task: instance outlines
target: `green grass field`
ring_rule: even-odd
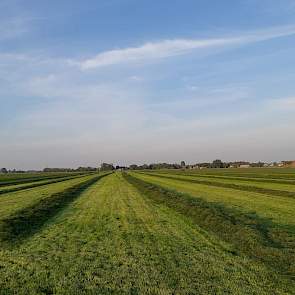
[[[0,294],[258,294],[295,294],[295,171],[291,169],[211,169],[198,171],[146,171],[121,173],[61,176],[30,181],[8,185],[19,189],[0,193]],[[7,179],[0,180],[0,189],[8,189],[7,185],[1,186]]]

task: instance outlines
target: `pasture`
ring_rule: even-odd
[[[0,177],[0,294],[258,294],[295,294],[295,169],[205,169],[201,170],[153,170],[83,174],[67,174],[13,175]]]

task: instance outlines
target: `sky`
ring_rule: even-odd
[[[226,161],[277,161],[295,159],[295,0],[159,0],[54,0],[48,1],[26,0],[0,0],[0,167],[24,169],[41,169],[45,167],[59,167],[98,166],[102,161],[122,165],[162,162],[176,163],[182,160],[191,163],[211,161],[217,158]]]

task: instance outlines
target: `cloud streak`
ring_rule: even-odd
[[[120,49],[116,49],[102,52],[91,58],[83,60],[77,63],[82,70],[87,70],[107,66],[121,64],[125,64],[137,62],[143,62],[157,60],[181,55],[188,54],[195,50],[220,48],[243,45],[258,42],[265,41],[281,37],[295,35],[295,26],[285,26],[270,29],[257,31],[239,36],[223,38],[201,39],[180,39],[166,40],[155,42],[149,42],[137,47],[132,47]]]

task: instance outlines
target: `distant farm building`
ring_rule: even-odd
[[[243,164],[239,165],[239,168],[249,168],[250,166],[250,164]]]

